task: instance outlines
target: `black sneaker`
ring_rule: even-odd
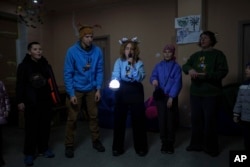
[[[47,158],[54,158],[55,156],[55,154],[51,151],[53,150],[47,149],[43,154],[44,157]]]
[[[65,156],[68,158],[73,158],[74,156],[74,148],[71,146],[67,146],[65,149]]]
[[[204,152],[211,156],[212,157],[217,157],[219,155],[219,151],[209,151],[205,149],[204,148]]]
[[[174,149],[173,145],[167,145],[166,150],[165,149],[166,153],[171,154],[175,153],[174,152]]]
[[[142,150],[140,151],[135,152],[138,153],[136,154],[142,157],[146,156],[147,155],[147,151]]]
[[[99,152],[105,152],[105,148],[99,140],[97,140],[93,142],[93,148],[95,149]]]
[[[124,150],[113,150],[113,156],[119,156],[123,154],[124,152]]]
[[[5,161],[4,161],[3,157],[0,156],[0,166],[4,166],[5,165]]]
[[[24,159],[24,162],[26,166],[33,166],[33,162],[34,158],[32,155],[26,155]]]
[[[46,158],[54,158],[55,156],[55,154],[51,151],[53,150],[47,149],[46,151],[38,153],[38,156],[42,156]]]
[[[161,148],[161,152],[162,154],[166,154],[167,152],[167,148],[166,144],[162,144]]]

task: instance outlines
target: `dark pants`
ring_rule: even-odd
[[[24,150],[24,154],[27,155],[35,155],[37,150],[40,153],[42,153],[48,149],[48,145],[50,133],[51,121],[51,116],[52,112],[50,107],[47,105],[41,105],[43,104],[32,107],[26,106],[25,113],[25,133]]]
[[[0,160],[2,158],[3,154],[3,138],[2,129],[2,125],[0,125]]]
[[[195,147],[200,147],[204,148],[205,151],[210,152],[218,152],[218,140],[217,125],[218,111],[219,97],[215,96],[211,97],[203,97],[190,95],[191,107],[191,116],[192,130],[192,134],[190,144],[190,146]]]
[[[168,144],[173,145],[175,141],[175,137],[176,123],[176,118],[178,110],[178,99],[176,98],[173,99],[173,103],[171,108],[167,108],[167,103],[168,97],[166,97],[166,98],[162,100],[156,101],[156,104],[158,112],[159,127],[160,133],[160,137],[162,144]]]
[[[115,107],[114,116],[114,129],[113,146],[113,150],[119,150],[119,151],[124,149],[125,132],[126,128],[126,123],[128,112],[129,110],[131,114],[131,118],[133,133],[133,138],[135,151],[147,151],[147,143],[146,124],[145,109],[144,105],[140,104],[132,104],[130,105],[119,105]]]
[[[241,123],[242,129],[244,140],[244,145],[246,152],[247,150],[249,154],[250,152],[250,122],[242,121]]]
[[[143,151],[147,151],[147,141],[146,120],[144,98],[143,88],[141,83],[129,83],[121,82],[121,86],[117,93],[116,94],[116,102],[114,112],[114,125],[113,144],[112,149],[115,150],[120,151],[124,149],[125,132],[126,128],[126,123],[128,112],[132,113],[131,114],[131,120],[132,124],[133,134],[134,147],[136,152]]]

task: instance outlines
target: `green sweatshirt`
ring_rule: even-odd
[[[219,50],[215,49],[211,49],[213,50],[205,51],[199,51],[190,56],[190,57],[187,61],[182,67],[183,72],[187,75],[188,75],[189,70],[193,69],[199,72],[207,74],[204,76],[199,76],[199,77],[195,79],[191,79],[190,93],[191,95],[202,96],[216,96],[221,94],[222,83],[222,79],[228,74],[228,67],[227,60],[223,52]]]

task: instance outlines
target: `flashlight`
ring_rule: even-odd
[[[113,90],[116,90],[120,88],[120,82],[116,79],[112,79],[114,80],[111,80],[109,84],[109,88]]]

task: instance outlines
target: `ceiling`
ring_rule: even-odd
[[[44,5],[44,8],[48,11],[56,11],[67,10],[78,9],[91,8],[106,5],[111,5],[120,2],[128,2],[132,0],[42,0]],[[20,1],[26,1],[24,0],[0,0],[13,4],[11,5],[19,3],[17,2]],[[31,0],[26,0],[29,1]]]
[[[124,1],[122,0],[44,0],[44,4],[46,5],[46,9],[52,11],[65,10],[69,9],[67,10],[75,9],[95,7],[105,5],[110,5],[119,2]]]

